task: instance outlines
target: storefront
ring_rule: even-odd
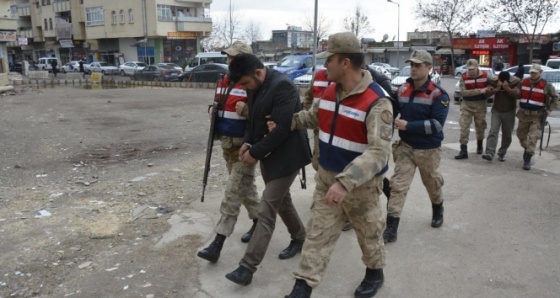
[[[167,32],[167,39],[163,41],[163,61],[175,63],[181,66],[187,61],[191,58],[195,56],[197,52],[197,32],[190,32],[178,31],[176,32]]]
[[[516,61],[516,51],[517,49],[515,44],[510,44],[509,38],[490,38],[457,38],[453,40],[453,45],[455,49],[464,49],[468,58],[476,59],[481,66],[495,68],[498,63],[507,63],[510,65],[515,65]]]

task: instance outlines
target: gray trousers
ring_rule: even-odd
[[[512,133],[515,123],[515,115],[516,111],[514,110],[507,112],[499,112],[492,109],[491,114],[491,119],[490,130],[488,134],[487,140],[486,149],[485,153],[493,157],[495,154],[498,141],[499,132],[501,126],[502,137],[501,146],[496,154],[505,155],[512,141]]]
[[[255,272],[265,255],[275,228],[276,218],[278,214],[286,226],[293,240],[304,240],[306,236],[305,228],[293,204],[289,190],[299,171],[299,170],[289,176],[273,180],[266,183],[260,203],[258,221],[255,230],[251,239],[247,246],[245,254],[239,264]],[[261,163],[261,171],[263,176],[266,175]]]

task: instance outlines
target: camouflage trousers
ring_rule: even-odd
[[[476,137],[476,139],[480,141],[484,139],[485,131],[487,126],[486,117],[487,109],[486,105],[486,100],[470,101],[462,100],[460,109],[461,113],[460,122],[460,144],[465,145],[468,143],[471,124],[474,118]]]
[[[317,172],[318,168],[319,148],[319,139],[318,135],[319,131],[320,130],[317,129],[313,130],[313,143],[312,162],[312,166]]]
[[[519,109],[516,115],[518,119],[518,126],[516,134],[519,139],[521,145],[525,150],[527,154],[534,154],[537,144],[541,137],[542,123],[541,125],[542,117],[542,111],[532,111],[521,109]]]
[[[391,190],[391,195],[388,201],[388,207],[387,214],[393,217],[400,217],[404,206],[407,194],[415,174],[416,168],[418,168],[423,183],[427,191],[432,204],[439,204],[443,202],[442,188],[444,184],[444,180],[442,176],[438,171],[442,151],[441,147],[433,149],[414,149],[410,146],[401,140],[394,151],[395,165],[394,173],[390,180]]]
[[[258,217],[259,207],[259,199],[255,184],[255,165],[248,165],[239,161],[238,154],[240,147],[234,146],[230,148],[223,148],[223,156],[226,162],[229,175],[226,185],[225,194],[221,203],[220,210],[221,216],[214,230],[217,233],[229,237],[233,232],[240,210],[241,205],[244,205],[248,212],[250,220]]]
[[[380,206],[379,198],[381,191],[383,176],[379,176],[350,192],[339,206],[333,207],[326,205],[324,198],[329,188],[335,181],[336,173],[327,171],[320,167],[315,176],[316,186],[313,196],[310,219],[307,225],[307,233],[298,270],[293,274],[296,278],[305,280],[309,286],[316,287],[320,282],[326,270],[337,241],[342,231],[342,227],[347,219],[352,223],[362,252],[362,262],[370,269],[384,268],[385,264],[385,252],[382,234],[385,227],[385,223]]]

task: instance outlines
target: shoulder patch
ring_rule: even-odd
[[[391,112],[387,110],[384,110],[381,115],[381,118],[384,123],[388,124],[392,124],[393,120],[393,116]]]
[[[442,100],[441,103],[443,106],[447,107],[449,103],[449,100]]]
[[[381,126],[380,129],[380,135],[381,139],[388,141],[391,141],[392,137],[392,128],[388,126]]]

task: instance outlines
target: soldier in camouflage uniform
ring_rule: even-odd
[[[459,154],[455,156],[455,159],[464,159],[468,158],[467,146],[470,130],[470,126],[474,118],[477,143],[477,154],[483,154],[483,143],[486,126],[487,100],[486,94],[488,81],[487,74],[479,69],[477,60],[470,58],[467,62],[467,72],[461,76],[460,83],[460,88],[463,98],[461,102],[460,135],[460,150]]]
[[[337,83],[329,86],[309,111],[303,111],[294,115],[293,128],[319,128],[319,168],[315,176],[316,186],[314,193],[306,239],[304,243],[299,269],[294,273],[296,281],[292,291],[287,297],[310,297],[313,288],[319,284],[324,274],[346,218],[353,224],[362,253],[362,259],[366,267],[365,277],[354,293],[356,297],[373,297],[383,283],[384,277],[385,254],[383,241],[381,236],[384,224],[379,198],[383,176],[390,155],[393,114],[389,96],[372,78],[369,72],[360,68],[364,60],[359,41],[352,32],[334,34],[329,37],[327,51],[317,56],[327,58],[325,65],[328,71],[328,79]]]
[[[415,174],[416,168],[418,168],[423,183],[428,193],[432,206],[432,219],[431,226],[437,228],[443,224],[443,201],[442,188],[444,181],[438,170],[441,158],[441,143],[444,137],[443,129],[449,109],[449,96],[441,87],[432,82],[429,76],[433,61],[431,55],[426,51],[413,51],[409,60],[411,67],[411,76],[397,90],[400,118],[395,120],[395,127],[399,132],[400,140],[393,151],[395,163],[394,173],[390,180],[391,184],[391,198],[388,202],[387,219],[387,226],[383,236],[385,242],[393,242],[397,240],[397,230],[407,194]]]
[[[244,205],[248,212],[249,218],[253,220],[253,224],[250,230],[241,237],[242,242],[249,242],[256,226],[260,203],[255,184],[255,165],[246,164],[239,160],[239,151],[243,141],[245,129],[246,113],[243,115],[236,113],[236,103],[247,101],[247,94],[240,85],[231,85],[226,75],[218,84],[217,93],[218,100],[225,96],[225,102],[220,104],[216,126],[217,137],[220,141],[229,176],[226,185],[225,193],[220,208],[221,216],[215,228],[216,236],[214,240],[209,246],[198,252],[197,256],[213,263],[218,260],[226,237],[232,234],[239,214],[241,205]],[[238,41],[233,43],[231,47],[221,52],[227,55],[228,64],[236,55],[243,53],[252,53],[251,48],[244,43]],[[208,113],[212,113],[211,108]]]
[[[542,134],[542,126],[546,118],[557,105],[558,99],[558,95],[555,89],[552,85],[541,78],[542,68],[539,64],[533,64],[530,70],[530,77],[522,80],[521,97],[519,100],[519,109],[516,115],[519,121],[517,131],[517,136],[522,146],[525,150],[523,156],[524,162],[523,169],[527,170],[531,170],[531,159],[535,151],[536,145]]]

